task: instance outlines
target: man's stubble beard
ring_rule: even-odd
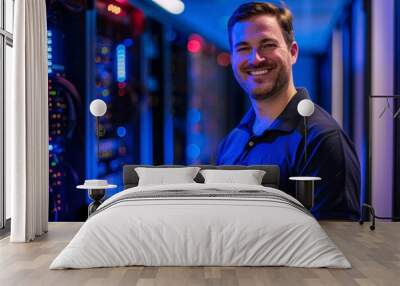
[[[278,74],[277,78],[274,83],[272,87],[268,90],[264,91],[259,91],[255,90],[255,92],[245,90],[244,86],[241,87],[246,91],[246,92],[249,96],[251,98],[257,101],[262,101],[266,99],[272,98],[277,95],[281,93],[283,90],[287,89],[289,82],[289,71],[284,71],[286,70],[281,69]]]

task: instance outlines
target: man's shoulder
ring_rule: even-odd
[[[315,105],[315,109],[314,113],[309,119],[308,127],[309,131],[315,134],[316,135],[321,134],[337,134],[343,131],[342,129],[336,120],[327,112],[324,109],[317,105]]]
[[[217,164],[227,164],[227,163],[231,164],[235,158],[239,155],[242,149],[241,147],[247,142],[249,136],[247,132],[237,127],[233,128],[221,141],[218,146],[217,155]]]
[[[239,139],[247,138],[248,137],[248,133],[244,130],[240,128],[237,126],[238,127],[234,127],[222,140],[224,143],[233,141]]]

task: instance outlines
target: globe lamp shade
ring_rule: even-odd
[[[97,99],[96,99],[92,101],[90,105],[90,110],[91,114],[97,117],[101,117],[102,116],[106,113],[107,109],[107,105],[106,104],[103,100]]]
[[[301,116],[306,117],[307,117],[311,116],[314,112],[314,105],[312,101],[308,99],[304,99],[300,101],[297,107],[298,112]]]

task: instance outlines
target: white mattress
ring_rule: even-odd
[[[290,205],[256,198],[237,198],[233,197],[219,198],[207,197],[158,198],[123,201],[113,204],[117,199],[135,192],[143,192],[153,190],[201,190],[205,188],[217,188],[221,190],[262,190],[285,197],[298,203],[295,199],[276,189],[261,186],[230,184],[198,184],[194,183],[157,186],[145,186],[132,188],[116,194],[99,207],[104,209],[87,220],[72,240],[50,265],[50,269],[106,267],[136,265],[157,266],[278,266],[350,268],[350,264],[344,256],[313,217]]]

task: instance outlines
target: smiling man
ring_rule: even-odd
[[[360,166],[353,144],[334,119],[316,104],[314,114],[309,118],[307,146],[307,161],[304,152],[304,123],[297,111],[297,105],[303,99],[310,99],[306,89],[295,87],[292,72],[292,65],[296,63],[299,51],[298,45],[294,38],[291,12],[287,8],[278,7],[270,3],[250,2],[240,6],[229,19],[228,28],[231,51],[232,68],[237,81],[249,97],[252,106],[236,128],[231,131],[220,144],[217,157],[217,164],[224,165],[230,164],[239,165],[276,164],[280,166],[280,188],[293,196],[295,192],[294,183],[289,181],[289,176],[317,176],[323,179],[316,184],[315,193],[315,203],[312,212],[317,218],[359,219]]]

